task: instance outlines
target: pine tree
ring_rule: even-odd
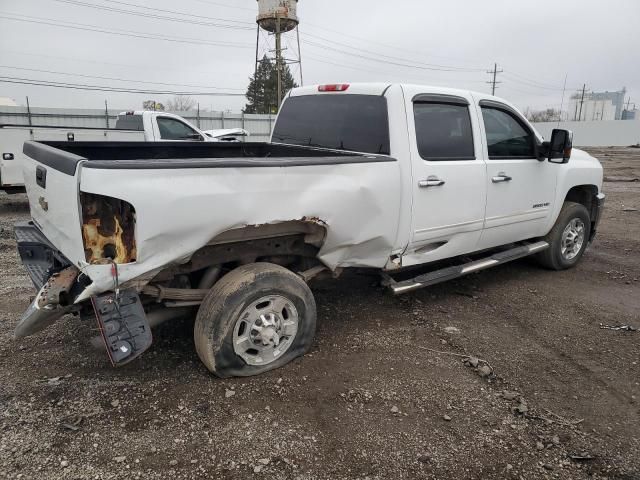
[[[246,96],[248,101],[243,113],[254,114],[260,114],[277,113],[278,108],[277,101],[277,72],[275,62],[265,55],[259,63],[258,68],[254,76],[251,77]],[[293,88],[298,86],[295,81],[288,65],[284,65],[282,78],[283,88],[283,94]]]

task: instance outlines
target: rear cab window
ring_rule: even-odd
[[[272,142],[366,153],[390,155],[390,146],[387,101],[385,97],[376,95],[341,94],[335,95],[310,95],[289,97],[284,103],[273,131]]]
[[[119,115],[116,122],[115,129],[120,130],[144,131],[143,119],[142,115],[128,114]]]

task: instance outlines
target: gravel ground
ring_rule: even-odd
[[[122,369],[112,369],[105,356],[88,345],[95,328],[67,318],[33,338],[12,340],[13,327],[34,293],[16,253],[11,225],[29,215],[25,196],[0,196],[0,478],[69,479],[163,478],[386,479],[448,478],[501,479],[640,479],[639,333],[602,330],[599,323],[640,325],[640,182],[619,181],[640,177],[640,149],[595,149],[612,181],[606,183],[607,206],[598,238],[578,267],[567,272],[548,272],[525,260],[401,297],[392,297],[376,286],[375,278],[357,275],[313,285],[319,308],[318,331],[312,352],[282,369],[256,378],[224,380],[213,378],[200,363],[192,347],[192,322],[165,325],[156,330],[154,347],[139,359]]]

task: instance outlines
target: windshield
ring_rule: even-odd
[[[390,154],[388,118],[386,97],[367,95],[342,95],[315,95],[291,97],[284,102],[276,124],[272,138],[273,142],[335,149],[376,154]]]

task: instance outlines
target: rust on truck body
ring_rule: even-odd
[[[80,197],[82,208],[82,227],[83,243],[87,262],[93,264],[112,261],[118,264],[132,263],[136,261],[137,251],[135,237],[135,210],[131,204],[115,198],[99,195],[81,192]]]

